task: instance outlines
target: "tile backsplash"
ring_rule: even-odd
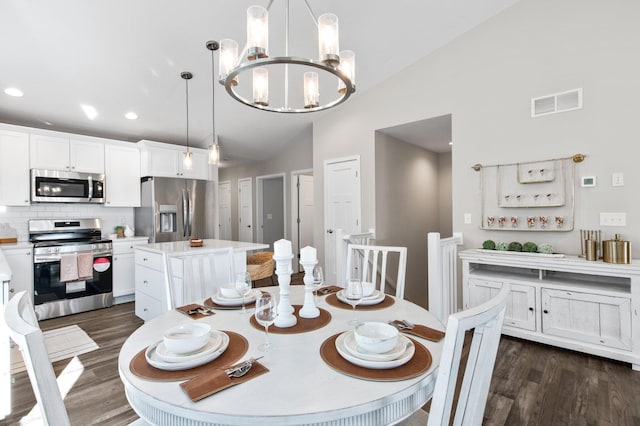
[[[4,207],[0,206],[0,223],[6,223],[17,231],[17,237],[19,241],[28,241],[28,220],[32,219],[93,218],[98,218],[101,220],[102,232],[105,236],[113,231],[114,227],[120,225],[128,225],[133,229],[134,221],[134,208],[115,208],[89,204],[35,204],[28,207]]]

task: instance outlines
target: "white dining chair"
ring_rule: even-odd
[[[199,253],[190,253],[186,255],[174,255],[168,254],[166,258],[167,274],[166,292],[168,308],[173,309],[188,303],[198,302],[217,293],[220,286],[227,284],[234,283],[235,279],[234,268],[234,249],[230,248],[208,249]]]
[[[404,298],[407,252],[407,247],[401,247],[355,244],[349,244],[347,250],[346,273],[346,281],[355,276],[363,281],[372,282],[377,289],[384,293],[387,282],[395,288],[395,296],[399,298]],[[397,274],[392,278],[387,275],[387,266],[393,262],[397,258]],[[390,253],[396,253],[397,256],[392,255],[390,259]]]
[[[507,300],[511,287],[505,283],[496,296],[483,304],[449,316],[434,392],[429,413],[420,410],[399,424],[403,426],[415,426],[419,425],[438,426],[450,424],[453,405],[457,403],[452,425],[476,426],[482,424],[483,417],[501,334]],[[470,330],[474,330],[458,398],[454,399],[465,339],[465,333]]]
[[[58,385],[53,367],[48,356],[43,334],[39,326],[32,302],[25,291],[20,291],[5,304],[4,317],[10,338],[18,345],[42,416],[43,425],[64,426],[70,425],[69,417]],[[139,419],[130,424],[138,426],[147,425],[144,420]]]

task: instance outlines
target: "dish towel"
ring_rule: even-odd
[[[77,255],[77,269],[78,279],[82,280],[85,279],[89,279],[93,277],[93,253],[82,253]]]
[[[65,255],[61,255],[60,264],[60,281],[65,282],[78,280],[79,277],[78,272],[78,259],[77,254],[67,254]]]

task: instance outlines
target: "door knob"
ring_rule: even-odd
[[[331,229],[329,229],[326,231],[328,234],[332,234],[334,231]]]

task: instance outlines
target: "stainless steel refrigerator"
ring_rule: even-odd
[[[215,182],[202,180],[156,177],[144,177],[141,183],[141,207],[135,209],[134,218],[136,233],[149,237],[149,243],[188,240],[192,238],[215,238]]]

